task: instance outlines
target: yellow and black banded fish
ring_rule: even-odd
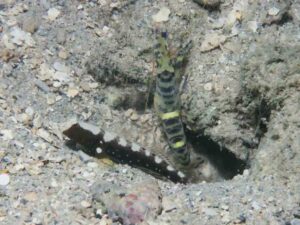
[[[172,56],[167,41],[167,34],[163,31],[158,37],[158,43],[156,47],[155,54],[157,68],[156,83],[156,89],[154,97],[154,106],[163,126],[163,130],[167,138],[168,143],[171,149],[171,153],[175,164],[179,167],[187,167],[190,163],[190,152],[187,147],[186,143],[186,139],[180,114],[180,107],[181,109],[179,88],[180,84],[180,75],[178,72],[182,66],[186,55],[191,47],[191,41],[188,46],[182,50],[178,52],[176,56]]]
[[[176,169],[166,161],[160,157],[152,153],[148,150],[135,143],[130,142],[121,137],[119,137],[113,133],[106,131],[87,123],[74,121],[71,121],[64,130],[62,133],[72,140],[86,148],[89,152],[95,156],[98,156],[104,153],[119,162],[128,164],[131,166],[143,169],[153,175],[156,175],[160,177],[165,177],[169,179],[174,182],[178,182],[183,183],[187,182],[187,178],[184,173]]]

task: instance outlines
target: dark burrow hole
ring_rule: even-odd
[[[225,179],[231,179],[238,174],[242,174],[244,170],[248,167],[247,161],[242,160],[238,158],[227,148],[223,146],[220,146],[217,142],[213,141],[210,137],[204,136],[199,135],[199,132],[194,132],[190,130],[186,130],[186,136],[188,141],[192,146],[195,152],[205,157],[215,168],[219,173],[220,176]]]
[[[247,162],[237,158],[233,153],[229,151],[229,149],[222,147],[217,143],[212,140],[208,137],[204,136],[199,136],[198,133],[187,130],[186,134],[188,141],[192,146],[195,151],[200,155],[206,158],[211,164],[218,172],[221,177],[225,179],[231,179],[238,174],[241,174],[246,167],[247,169]],[[65,143],[68,147],[76,151],[81,149],[87,154],[93,157],[96,157],[95,150],[94,146],[82,146],[75,143],[74,140],[70,140]],[[159,179],[167,180],[166,178],[150,170],[146,170],[141,167],[137,166],[131,164],[125,160],[117,160],[110,156],[108,157],[117,163],[124,164],[128,164],[133,167],[135,167]]]
[[[254,112],[254,118],[255,124],[257,124],[255,128],[255,135],[259,142],[260,140],[267,131],[267,125],[270,119],[271,112],[271,108],[268,103],[268,101],[263,98],[262,98]]]

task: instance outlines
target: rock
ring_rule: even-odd
[[[39,27],[40,23],[38,22],[40,21],[38,17],[32,13],[27,13],[24,17],[22,21],[22,29],[27,32],[31,33],[31,34],[37,31]]]
[[[79,90],[77,88],[71,87],[70,87],[67,92],[67,96],[70,98],[73,98],[79,94]]]
[[[24,194],[24,199],[31,202],[34,201],[38,200],[38,197],[36,192],[28,192]]]
[[[24,164],[17,164],[14,166],[14,170],[17,171],[21,171],[25,169],[25,168]]]
[[[4,34],[3,35],[1,41],[7,49],[11,50],[15,49],[15,45],[10,41],[12,39],[8,36],[10,35]]]
[[[132,113],[132,115],[130,117],[131,120],[133,121],[137,121],[139,118],[138,114],[136,112]]]
[[[33,108],[31,107],[27,107],[25,110],[25,112],[30,118],[31,119],[32,119],[35,113]]]
[[[9,174],[5,173],[1,174],[0,175],[0,186],[4,186],[8,185],[10,181],[10,177]]]
[[[38,128],[36,135],[37,133],[37,136],[41,137],[41,138],[50,143],[52,142],[52,140],[51,136],[49,132],[42,128],[40,128],[39,130]]]
[[[290,225],[300,225],[300,219],[292,219],[290,223],[292,224]]]
[[[221,34],[216,33],[212,33],[207,35],[206,34],[205,38],[200,47],[200,51],[203,52],[209,51],[214,49],[218,47],[226,41],[226,36]]]
[[[229,206],[227,205],[221,205],[221,209],[224,209],[222,210],[228,211],[229,210]]]
[[[134,112],[134,110],[130,108],[131,109],[129,109],[125,112],[125,116],[128,117],[130,117]]]
[[[248,20],[247,25],[250,31],[251,30],[253,32],[257,32],[258,26],[258,25],[257,21],[249,21]]]
[[[29,115],[25,113],[22,113],[17,116],[18,121],[22,122],[24,125],[29,125],[31,121],[31,119]]]
[[[80,205],[85,208],[90,208],[92,206],[90,202],[84,200],[80,202]]]
[[[42,125],[42,119],[40,114],[35,114],[35,116],[33,120],[33,127],[36,128],[40,128]]]
[[[210,82],[205,84],[204,85],[204,90],[209,91],[211,91],[213,87],[212,83]]]
[[[58,62],[54,62],[53,67],[56,71],[67,73],[70,73],[70,68],[65,65],[65,64]]]
[[[119,107],[124,101],[124,95],[120,92],[116,90],[117,91],[112,91],[108,93],[107,92],[106,98],[106,102],[110,107],[115,108]]]
[[[66,51],[62,49],[62,51],[61,49],[58,53],[58,56],[62,59],[67,59],[69,57],[69,53]]]
[[[91,88],[88,82],[84,81],[83,80],[80,84],[80,86],[83,90],[83,91],[87,92],[91,91]]]
[[[50,66],[45,63],[42,63],[40,66],[40,70],[39,77],[41,81],[50,80],[51,80],[51,78],[55,76],[55,70],[49,67]]]
[[[13,51],[9,49],[5,48],[3,49],[1,49],[0,52],[0,60],[1,58],[4,62],[8,62],[15,57],[15,55]]]
[[[205,215],[210,216],[216,216],[218,214],[216,210],[213,208],[203,208],[202,211]]]
[[[24,31],[18,27],[13,27],[11,30],[10,34],[12,37],[11,42],[19,46],[22,46],[24,44],[30,47],[33,47],[35,44],[35,42],[31,36],[31,34],[27,32]]]
[[[54,8],[50,8],[47,13],[48,14],[48,18],[50,21],[54,21],[60,14],[60,11],[58,9]]]
[[[41,90],[46,93],[49,93],[50,89],[48,85],[44,82],[39,79],[34,79],[34,84]]]
[[[169,20],[170,10],[166,7],[162,7],[157,14],[153,15],[152,17],[153,21],[158,23],[161,22],[165,22]]]
[[[98,87],[100,85],[96,82],[91,82],[93,83],[89,83],[90,88],[94,89]]]
[[[112,225],[116,224],[112,222],[112,220],[106,217],[105,217],[101,218],[101,219],[99,223],[99,225]]]
[[[64,83],[68,83],[71,79],[70,75],[69,74],[64,72],[56,71],[56,72],[52,74],[53,81],[54,80],[59,81],[59,82]]]
[[[261,210],[261,206],[255,201],[254,201],[251,203],[251,207],[255,210],[259,210],[257,211]]]
[[[272,16],[276,16],[280,11],[278,8],[274,7],[270,8],[268,11],[268,15]]]
[[[63,44],[65,43],[66,39],[66,35],[67,35],[65,30],[63,29],[57,29],[57,31],[56,38],[58,43],[62,45]]]
[[[2,129],[4,130],[0,130],[1,136],[2,134],[2,139],[5,140],[12,140],[14,137],[13,131],[8,129]]]
[[[52,105],[56,102],[56,98],[54,94],[48,94],[46,98],[47,99],[47,103],[48,105]]]
[[[94,206],[97,205],[97,201],[101,203],[100,205],[104,206],[106,210],[107,209],[109,217],[112,219],[121,219],[125,225],[134,224],[139,224],[148,219],[146,218],[152,218],[158,215],[161,211],[161,195],[159,187],[157,182],[147,180],[145,181],[134,185],[130,188],[126,188],[114,185],[110,183],[102,183],[98,185],[93,188],[95,193],[94,202]]]

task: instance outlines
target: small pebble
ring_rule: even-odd
[[[33,127],[38,128],[40,128],[42,125],[42,119],[40,115],[41,114],[36,114],[33,120]]]
[[[50,21],[54,21],[60,14],[60,11],[58,9],[54,8],[50,8],[47,13],[48,13],[48,18]]]
[[[47,95],[46,100],[46,101],[48,105],[52,105],[56,102],[55,95],[51,95],[53,94],[49,95],[51,94]]]
[[[64,50],[60,50],[58,53],[58,56],[62,59],[67,59],[69,56],[68,52]]]
[[[202,211],[205,215],[210,216],[216,216],[218,214],[216,210],[212,208],[203,208]]]
[[[87,201],[84,200],[80,202],[81,206],[85,208],[90,208],[91,207],[91,203]]]
[[[2,135],[2,139],[5,140],[12,140],[14,138],[14,134],[13,134],[12,130],[4,129],[2,130],[0,130],[0,134]]]
[[[49,86],[44,82],[38,79],[34,79],[34,83],[38,88],[46,93],[48,93],[50,90]]]
[[[204,90],[209,91],[211,91],[213,86],[211,82],[204,84]]]
[[[64,72],[56,71],[53,75],[53,80],[56,80],[61,82],[62,83],[68,83],[71,79],[70,75],[69,74]]]
[[[37,133],[37,137],[38,136],[50,143],[52,142],[52,140],[51,136],[49,132],[42,128],[40,128],[39,130],[38,128],[36,135]]]
[[[134,113],[133,109],[128,109],[125,113],[126,118],[127,117],[129,117]]]
[[[67,73],[70,73],[70,68],[65,65],[62,63],[58,62],[54,62],[53,67],[56,71]]]
[[[56,180],[52,178],[51,182],[51,186],[54,187],[58,187],[58,184]]]
[[[73,98],[79,94],[79,90],[76,88],[69,88],[67,92],[67,96],[70,98]]]
[[[40,70],[39,77],[42,81],[49,80],[53,77],[54,77],[55,73],[55,70],[49,67],[50,66],[45,63],[42,63],[40,66]]]
[[[274,198],[274,197],[271,196],[268,198],[268,202],[272,203],[272,201],[273,203],[275,199]]]
[[[18,27],[13,27],[10,33],[12,37],[11,42],[19,46],[21,46],[25,44],[26,46],[33,47],[35,44],[35,42],[31,36],[31,34],[27,32],[24,31]]]
[[[5,174],[0,174],[0,184],[1,186],[5,186],[9,184],[10,180],[10,178],[9,174],[3,173]]]
[[[210,33],[212,34],[207,34],[204,39],[202,43],[201,42],[200,51],[203,52],[204,52],[212,50],[218,47],[226,41],[226,36],[221,34],[215,33]]]
[[[24,113],[23,113],[19,115],[18,116],[18,121],[22,122],[24,125],[29,125],[31,120],[30,116],[28,114]]]
[[[268,10],[268,14],[272,16],[276,16],[279,12],[280,10],[277,8],[273,7]]]
[[[80,86],[83,90],[84,91],[88,92],[92,90],[91,89],[90,86],[88,82],[82,81],[80,84]]]
[[[65,43],[67,34],[66,35],[66,31],[63,29],[57,29],[57,31],[56,38],[58,43],[62,45],[63,44]]]
[[[94,89],[98,87],[100,85],[96,82],[91,82],[93,83],[89,83],[90,88]]]
[[[229,206],[227,205],[221,205],[221,209],[224,209],[222,210],[228,211],[229,210]]]
[[[38,200],[38,196],[37,196],[36,192],[28,192],[24,194],[24,199],[31,202],[34,201]]]
[[[93,168],[97,168],[99,166],[98,163],[94,162],[88,162],[87,165],[88,167]]]
[[[25,169],[25,168],[24,164],[17,164],[14,166],[14,170],[17,171],[21,171]]]
[[[291,225],[300,225],[300,219],[295,218],[297,219],[292,219],[291,221]]]
[[[22,23],[22,29],[27,32],[31,33],[31,34],[37,31],[38,30],[40,23],[39,25],[39,20],[35,15],[31,13],[32,14],[28,14],[23,18]]]
[[[228,224],[230,221],[229,213],[227,211],[225,214],[224,213],[221,219],[221,220],[223,223],[224,224]]]
[[[25,109],[25,113],[32,119],[34,115],[34,113],[35,113],[33,108],[32,107],[28,107]]]
[[[161,22],[165,22],[169,20],[170,10],[166,7],[162,7],[157,14],[153,15],[152,17],[153,21],[158,23]]]
[[[132,115],[130,117],[131,120],[133,121],[137,121],[139,118],[138,114],[136,112],[132,113]]]
[[[248,23],[247,24],[249,29],[253,32],[257,32],[258,26],[258,25],[257,21],[248,21]]]
[[[248,177],[250,173],[251,172],[247,169],[246,168],[243,172],[243,176],[246,177]]]
[[[251,207],[255,210],[260,210],[261,208],[261,206],[255,201],[253,201],[251,205]]]

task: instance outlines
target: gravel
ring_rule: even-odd
[[[142,1],[131,0],[119,1],[106,0],[90,1],[42,1],[38,5],[29,0],[12,0],[0,2],[0,219],[0,224],[199,224],[300,224],[300,184],[299,179],[300,157],[300,75],[299,2],[295,0],[285,1],[199,1],[192,0]],[[159,127],[159,123],[151,108],[144,109],[146,96],[150,93],[147,84],[154,79],[153,48],[156,42],[154,30],[168,29],[170,41],[175,50],[184,42],[192,39],[193,45],[185,71],[186,81],[181,94],[183,120],[187,127],[188,139],[196,154],[204,158],[203,163],[192,172],[197,175],[193,183],[177,184],[159,179],[137,168],[113,162],[106,157],[99,159],[87,155],[82,147],[68,142],[62,134],[61,125],[74,117],[113,132],[150,149],[168,160],[168,154],[163,150],[166,143]]]

